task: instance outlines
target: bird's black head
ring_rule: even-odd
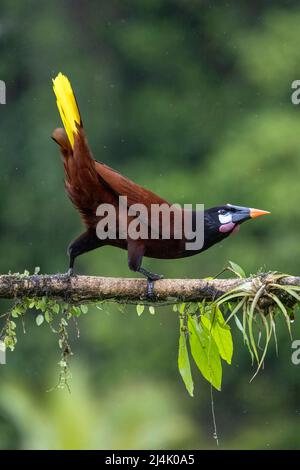
[[[256,209],[228,204],[211,208],[205,211],[205,249],[215,243],[216,243],[231,234],[237,231],[242,223],[246,221],[263,215],[270,214],[270,212]]]

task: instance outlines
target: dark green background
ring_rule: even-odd
[[[64,272],[67,265],[66,246],[82,230],[80,220],[64,193],[62,164],[56,147],[50,137],[52,131],[60,122],[50,80],[60,71],[69,76],[76,93],[91,146],[96,157],[173,202],[205,203],[206,207],[227,203],[256,207],[272,211],[272,216],[252,221],[242,226],[240,233],[199,256],[184,260],[170,261],[146,260],[145,266],[171,277],[202,277],[216,274],[231,259],[253,274],[260,268],[299,274],[300,189],[300,110],[291,103],[291,82],[300,78],[300,9],[296,1],[215,2],[190,0],[22,1],[2,0],[0,8],[0,77],[7,85],[7,105],[0,105],[0,272],[31,270],[36,266],[49,273]],[[153,316],[146,312],[139,318],[132,306],[122,313],[114,306],[105,306],[102,311],[94,310],[80,320],[81,339],[72,336],[72,395],[64,391],[47,392],[57,381],[59,354],[56,339],[46,326],[36,327],[31,311],[27,316],[25,336],[19,327],[19,340],[16,351],[8,354],[8,364],[0,367],[0,448],[122,448],[215,448],[210,407],[210,387],[194,369],[196,391],[194,400],[187,395],[177,370],[178,317],[169,308],[160,310]],[[278,326],[279,359],[272,343],[263,372],[249,385],[253,371],[249,356],[234,325],[235,347],[232,367],[224,365],[223,391],[214,393],[216,417],[221,448],[300,448],[300,366],[292,366],[290,340],[284,324]],[[127,267],[126,252],[105,248],[81,257],[77,265],[78,272],[99,275],[132,276]],[[295,339],[300,338],[298,319],[293,326]],[[1,314],[8,306],[2,301]]]

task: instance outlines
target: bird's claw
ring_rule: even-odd
[[[62,277],[69,279],[72,277],[75,277],[76,275],[73,268],[69,268],[65,273],[61,274]]]
[[[153,280],[148,278],[147,281],[147,298],[151,300],[152,299],[154,298],[153,290],[154,286],[154,282]]]
[[[74,276],[74,269],[73,268],[69,268],[67,272],[67,276],[71,277]]]
[[[147,299],[152,300],[155,298],[153,291],[154,285],[154,281],[162,279],[163,277],[162,275],[154,274],[152,276],[147,278]]]

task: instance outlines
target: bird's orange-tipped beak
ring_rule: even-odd
[[[250,217],[253,218],[254,218],[265,215],[270,214],[270,213],[271,212],[262,210],[251,208],[250,211]]]

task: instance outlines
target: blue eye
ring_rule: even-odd
[[[226,210],[222,209],[218,211],[218,214],[223,215],[224,215],[228,212]]]

